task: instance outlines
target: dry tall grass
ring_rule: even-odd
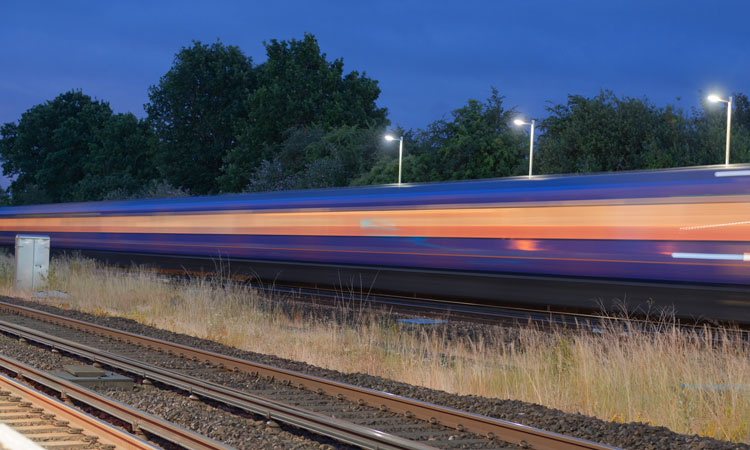
[[[272,307],[252,289],[228,283],[223,285],[200,279],[176,283],[144,270],[120,271],[84,258],[53,260],[48,288],[68,292],[69,298],[42,301],[101,315],[122,315],[150,325],[213,340],[240,348],[279,356],[345,372],[362,372],[451,392],[528,401],[571,412],[578,412],[607,420],[638,421],[665,426],[679,433],[693,433],[738,442],[750,442],[750,348],[743,343],[715,339],[720,332],[705,330],[687,331],[665,322],[660,333],[644,333],[631,324],[604,326],[599,334],[565,331],[550,332],[526,328],[510,330],[496,327],[478,337],[456,336],[442,328],[407,329],[386,315],[351,312],[342,307],[337,313],[342,320],[333,320],[328,316],[311,317],[305,312],[290,313]],[[0,256],[0,293],[28,298],[30,293],[16,292],[12,286],[13,259]]]

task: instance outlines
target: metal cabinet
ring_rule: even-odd
[[[50,238],[47,236],[25,235],[17,235],[15,243],[16,280],[16,288],[24,290],[35,290],[44,287],[48,276],[50,252]]]

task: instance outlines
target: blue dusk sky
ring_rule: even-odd
[[[610,89],[619,95],[646,97],[659,106],[671,103],[687,109],[699,105],[699,92],[750,92],[750,0],[680,1],[639,0],[553,1],[331,1],[229,2],[215,1],[45,2],[0,0],[0,123],[18,120],[25,110],[73,88],[110,103],[115,112],[131,112],[143,118],[148,89],[171,67],[176,51],[196,40],[236,45],[257,64],[265,60],[263,40],[301,38],[306,31],[315,35],[329,59],[343,58],[345,71],[358,70],[379,81],[382,92],[378,104],[388,108],[391,123],[408,128],[422,128],[463,105],[470,98],[486,100],[493,85],[506,97],[505,104],[533,118],[543,118],[550,103],[565,103],[568,94],[595,95],[602,89]]]

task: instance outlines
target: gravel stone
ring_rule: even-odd
[[[355,448],[306,431],[293,428],[289,430],[274,422],[275,426],[269,426],[259,417],[237,415],[201,402],[192,401],[189,397],[176,392],[160,389],[151,385],[138,385],[132,390],[100,388],[94,390],[102,394],[198,433],[239,449],[318,449],[327,444],[331,448]],[[28,344],[22,344],[16,339],[0,334],[0,353],[46,371],[59,371],[66,364],[81,364],[78,360]]]
[[[8,297],[0,297],[0,300],[137,334],[157,338],[257,362],[416,399],[543,429],[626,449],[659,449],[676,448],[709,450],[738,449],[750,450],[750,445],[733,443],[694,435],[678,434],[666,428],[637,422],[625,423],[609,422],[580,414],[573,414],[535,404],[515,400],[487,398],[470,395],[457,395],[360,373],[347,374],[317,367],[301,362],[241,350],[217,343],[140,324],[132,320],[118,317],[102,317]],[[473,329],[483,325],[461,324],[469,334],[479,332]],[[298,447],[322,449],[327,445],[341,446],[325,443],[316,443],[309,447]],[[210,431],[202,417],[194,426]],[[55,370],[61,366],[57,361],[49,363],[49,370]],[[169,410],[169,414],[179,416],[179,408]],[[264,432],[264,445],[271,437]],[[245,448],[275,448],[254,445]],[[248,430],[255,430],[257,426],[248,424]],[[14,341],[22,354],[26,351]],[[235,374],[239,383],[243,374]],[[58,356],[46,351],[48,357]],[[272,438],[284,436],[283,431]],[[5,353],[4,346],[0,345],[0,351]],[[21,357],[9,355],[21,360],[26,360]],[[148,402],[147,395],[141,402]]]

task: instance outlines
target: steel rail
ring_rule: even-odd
[[[260,291],[267,295],[294,295],[306,299],[315,299],[318,305],[334,306],[343,301],[380,308],[386,308],[389,313],[420,314],[438,319],[467,321],[472,323],[493,324],[503,323],[518,324],[532,323],[541,326],[564,326],[589,327],[600,326],[603,320],[617,321],[616,317],[610,318],[593,314],[545,310],[512,306],[491,306],[478,303],[452,301],[418,297],[405,297],[380,293],[368,293],[365,298],[359,294],[347,294],[333,289],[317,288],[275,284],[274,286],[253,286],[253,289]]]
[[[318,433],[331,437],[340,441],[366,448],[389,450],[434,450],[434,447],[313,412],[231,389],[134,360],[21,326],[0,321],[0,330],[52,348],[72,354],[152,380],[212,400]],[[138,427],[145,429],[142,423],[137,422]],[[67,395],[73,397],[66,390]]]
[[[656,332],[662,324],[659,317],[650,320],[647,315],[631,315],[620,317],[617,312],[611,313],[604,311],[564,311],[559,309],[545,310],[526,306],[496,306],[467,301],[459,302],[426,297],[402,296],[381,293],[351,294],[326,288],[276,284],[272,286],[253,286],[253,289],[260,291],[267,295],[289,295],[298,296],[303,299],[312,299],[325,306],[338,306],[342,301],[354,303],[359,306],[365,305],[384,309],[391,313],[398,313],[410,315],[417,314],[443,320],[460,321],[482,324],[499,324],[526,325],[531,324],[545,329],[557,327],[566,327],[596,332],[611,326],[631,327],[635,325],[646,332]],[[750,332],[747,327],[729,328],[732,324],[723,327],[703,319],[696,318],[693,322],[684,318],[675,323],[681,329],[700,332],[708,331],[720,334],[726,332],[741,339],[750,340]]]
[[[65,421],[69,431],[97,440],[101,444],[113,446],[117,448],[125,448],[135,450],[154,450],[159,448],[143,440],[90,415],[65,404],[56,399],[0,374],[0,387],[11,394],[19,397],[47,413],[55,416],[55,421]],[[19,370],[29,371],[33,369],[16,361],[12,361],[0,355],[2,359],[2,365],[7,368],[14,367]],[[25,431],[33,433],[33,429],[27,426]],[[43,433],[44,425],[36,425]],[[223,449],[226,447],[209,447],[213,449]],[[51,436],[45,439],[52,443]],[[10,362],[7,366],[6,361]]]
[[[203,361],[232,370],[236,370],[287,382],[305,389],[419,419],[464,431],[470,432],[539,450],[613,450],[613,447],[520,424],[458,410],[367,388],[352,385],[203,350],[64,317],[21,306],[0,302],[0,308],[26,316],[91,333],[121,340],[132,344]],[[144,373],[145,377],[161,381],[166,377],[175,377],[174,383],[190,391],[189,378],[163,369],[153,370],[151,375],[145,374],[152,369],[141,362],[133,361]],[[117,367],[121,364],[117,359],[96,350],[87,348],[91,360]],[[206,384],[219,392],[209,393],[203,388],[192,387],[192,391],[210,398],[214,395],[223,396],[221,391],[228,391],[234,396],[238,392],[219,386]],[[41,333],[16,325],[3,323],[0,328],[14,334],[29,333],[33,336]],[[67,351],[78,353],[83,345],[67,341],[64,345]],[[56,344],[46,336],[40,339],[49,341],[46,345],[62,349],[63,343]]]

